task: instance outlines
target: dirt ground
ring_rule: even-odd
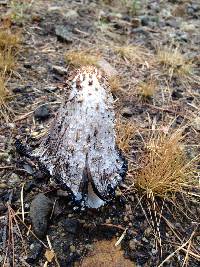
[[[17,65],[7,83],[7,87],[12,94],[9,104],[12,114],[7,122],[2,120],[0,127],[0,264],[5,267],[10,266],[95,266],[186,266],[197,267],[200,263],[200,231],[199,227],[200,211],[198,190],[193,190],[191,199],[186,200],[180,193],[175,205],[162,199],[157,200],[157,205],[162,208],[162,213],[156,212],[157,208],[153,207],[136,188],[130,186],[133,182],[127,177],[117,191],[111,202],[97,210],[85,210],[75,209],[66,192],[53,181],[34,171],[35,166],[16,153],[15,142],[17,138],[33,149],[37,147],[61,103],[65,88],[68,73],[75,68],[73,61],[66,60],[66,53],[72,51],[83,51],[87,54],[102,58],[116,70],[120,81],[120,90],[113,90],[116,114],[134,125],[138,130],[132,141],[128,159],[134,168],[138,168],[135,160],[141,152],[141,134],[145,139],[150,128],[169,126],[174,130],[184,125],[187,136],[187,154],[192,158],[199,154],[200,121],[199,117],[200,89],[199,73],[200,59],[200,4],[198,0],[134,1],[131,7],[119,1],[95,1],[91,0],[63,1],[38,0],[19,5],[14,1],[0,1],[1,25],[9,18],[10,11],[14,12],[11,28],[14,32],[20,30],[22,41],[17,57]],[[186,58],[193,63],[193,76],[168,76],[156,60],[156,53],[160,47],[176,45]],[[137,89],[141,81],[146,82],[152,79],[156,84],[156,89],[152,96],[145,97]],[[133,58],[117,53],[117,49],[125,45],[140,46],[143,52],[135,50]],[[43,193],[39,202],[42,208],[37,214],[30,210],[31,203],[39,193]],[[31,228],[33,214],[40,225],[41,237],[36,237]],[[119,246],[113,245],[120,239]]]

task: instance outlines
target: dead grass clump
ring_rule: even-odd
[[[147,99],[153,97],[153,96],[155,93],[157,89],[156,84],[156,82],[152,79],[148,80],[147,82],[143,82],[138,85],[137,90],[138,95],[139,95],[143,98]]]
[[[14,49],[18,49],[20,44],[20,34],[18,33],[11,33],[10,31],[6,30],[1,30],[0,33],[0,48],[1,52],[3,50],[9,49],[8,48],[13,50]]]
[[[139,46],[130,45],[126,45],[124,46],[116,47],[115,50],[120,56],[126,60],[129,60],[131,63],[136,64],[144,64],[145,61],[147,57],[147,53],[143,47]]]
[[[10,94],[6,87],[6,80],[4,75],[2,74],[0,74],[0,118],[2,118],[6,121],[8,121],[9,117],[10,111],[9,107],[7,106],[7,102],[10,97]]]
[[[20,42],[20,37],[19,33],[14,34],[7,30],[1,30],[0,33],[0,71],[4,73],[8,72],[14,69],[16,65],[16,55],[18,48],[19,50]]]
[[[66,61],[75,66],[78,67],[89,65],[97,66],[98,64],[99,56],[97,55],[92,55],[87,51],[68,51],[65,55],[65,57]]]
[[[183,191],[184,186],[191,185],[194,180],[195,165],[193,161],[188,160],[184,151],[182,143],[182,139],[183,139],[181,130],[178,130],[171,135],[168,135],[162,132],[157,132],[151,136],[150,140],[148,140],[145,146],[146,154],[144,157],[142,167],[135,176],[136,178],[135,183],[137,187],[146,191],[147,195],[151,195],[163,197],[167,198],[171,194]]]
[[[12,49],[6,49],[8,50],[6,50],[1,51],[0,49],[0,71],[4,72],[5,73],[10,71],[14,69],[16,65],[16,59],[11,50]]]
[[[123,120],[119,118],[116,122],[116,139],[117,147],[122,151],[125,156],[128,156],[129,153],[131,148],[131,141],[133,138],[135,131],[136,133],[136,128],[134,124],[132,122],[122,121]]]
[[[5,102],[8,96],[8,92],[5,85],[5,79],[1,74],[0,76],[0,105]]]
[[[169,47],[159,48],[157,52],[157,59],[158,63],[162,65],[167,73],[167,74],[171,80],[172,77],[176,77],[180,78],[183,83],[193,81],[194,75],[194,71],[192,62],[186,59],[185,57],[180,51],[178,47],[174,48],[171,46]]]
[[[111,92],[114,94],[118,94],[121,90],[121,82],[119,77],[117,76],[113,76],[109,78],[108,77],[108,82],[110,86]]]

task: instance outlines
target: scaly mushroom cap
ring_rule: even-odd
[[[48,170],[52,176],[57,177],[61,183],[71,190],[77,200],[84,200],[86,206],[97,208],[104,203],[103,199],[108,199],[111,191],[121,181],[120,172],[124,163],[120,156],[115,143],[113,99],[108,87],[106,80],[98,69],[94,67],[84,67],[77,71],[71,83],[71,87],[69,96],[64,102],[57,114],[49,130],[48,134],[43,141],[36,153],[40,160]]]

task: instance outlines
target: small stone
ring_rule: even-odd
[[[124,217],[124,222],[127,222],[129,220],[127,216]]]
[[[133,113],[129,107],[126,107],[122,109],[122,115],[125,117],[130,117],[134,114]]]
[[[52,69],[56,74],[63,75],[67,74],[68,70],[67,72],[67,69],[61,66],[54,65],[53,64]]]
[[[39,238],[43,238],[45,235],[47,231],[48,221],[49,216],[52,210],[52,201],[43,194],[41,193],[37,195],[32,202],[30,208],[30,215],[32,222],[33,228],[35,233]]]
[[[50,115],[50,113],[49,109],[47,105],[43,105],[39,107],[35,110],[34,114],[35,118],[40,119],[38,120],[43,120],[47,119]]]
[[[37,242],[33,243],[30,246],[30,251],[27,258],[26,262],[30,264],[35,263],[39,257],[42,251],[43,247],[41,243]]]
[[[112,222],[111,218],[107,218],[109,219],[106,219],[105,223],[106,221],[106,225],[107,224],[113,223]]]
[[[151,251],[153,255],[155,255],[159,252],[157,250],[153,248]]]
[[[146,228],[144,233],[146,237],[149,237],[152,232],[152,231],[151,227],[148,227]]]
[[[79,226],[79,223],[77,219],[66,219],[64,222],[64,227],[65,231],[70,232],[68,233],[76,234]]]
[[[173,100],[176,100],[183,97],[182,92],[177,91],[179,90],[175,90],[171,93],[173,94],[171,95]]]
[[[63,13],[63,16],[64,18],[72,20],[77,18],[79,16],[76,10],[71,9],[69,10],[68,11]]]
[[[76,247],[73,245],[71,245],[70,248],[70,252],[74,253],[76,251]]]
[[[141,16],[141,25],[144,26],[148,26],[149,24],[150,19],[149,18],[148,16]]]
[[[29,63],[24,63],[23,67],[24,65],[24,68],[29,69],[33,68],[31,67],[33,66]]]
[[[55,31],[55,33],[57,37],[58,41],[63,42],[67,42],[65,43],[71,44],[73,42],[73,38],[72,34],[73,36],[72,32],[69,31],[66,26],[61,25],[57,25],[59,26],[56,26]]]
[[[129,246],[131,250],[135,250],[136,248],[136,242],[134,240],[130,240],[129,242]]]
[[[9,184],[7,185],[12,187],[15,186],[20,183],[20,179],[18,175],[14,173],[12,173],[8,180],[7,184]]]
[[[1,152],[0,155],[0,161],[3,161],[8,159],[9,157],[9,153],[5,152]]]
[[[131,21],[131,23],[133,28],[137,28],[140,27],[141,24],[141,20],[138,18],[133,18]]]

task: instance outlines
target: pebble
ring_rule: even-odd
[[[45,235],[47,231],[48,223],[49,216],[52,210],[52,203],[50,199],[43,194],[41,193],[37,195],[32,202],[30,208],[30,217],[32,221],[32,225],[35,233],[39,238],[43,238]]]
[[[5,152],[1,152],[0,155],[0,160],[2,161],[6,160],[10,157],[9,154],[10,153]]]
[[[50,115],[50,113],[49,109],[47,105],[43,105],[39,107],[35,110],[34,115],[36,119],[43,120],[47,119]]]
[[[129,241],[129,246],[131,250],[135,250],[136,248],[136,243],[134,239]]]
[[[75,19],[79,16],[76,10],[71,9],[69,10],[68,11],[63,13],[63,17],[67,19],[71,19],[69,20],[74,19]]]
[[[36,261],[39,257],[41,253],[43,248],[42,244],[38,242],[35,242],[31,244],[30,247],[30,251],[26,260],[27,263],[32,264],[36,262]]]
[[[171,93],[173,94],[171,95],[173,100],[176,100],[183,97],[182,92],[178,91],[179,90],[175,90]]]
[[[7,184],[9,184],[7,185],[12,187],[15,186],[20,183],[20,179],[18,175],[14,173],[12,173],[8,180]]]
[[[53,65],[52,67],[52,71],[57,74],[62,75],[68,74],[66,73],[69,71],[65,68],[61,66]]]
[[[8,185],[5,183],[0,183],[0,189],[4,189],[8,188]]]
[[[55,27],[55,33],[57,37],[58,41],[63,42],[70,44],[72,43],[73,39],[72,35],[73,35],[67,28],[67,27],[63,25],[59,25]]]
[[[69,233],[76,234],[79,226],[79,221],[76,219],[65,219],[64,223],[64,227],[65,231],[67,231]]]
[[[129,107],[124,107],[122,110],[122,115],[125,117],[130,117],[134,114],[133,113]]]
[[[73,245],[71,245],[70,248],[70,252],[74,253],[76,251],[76,247]]]

